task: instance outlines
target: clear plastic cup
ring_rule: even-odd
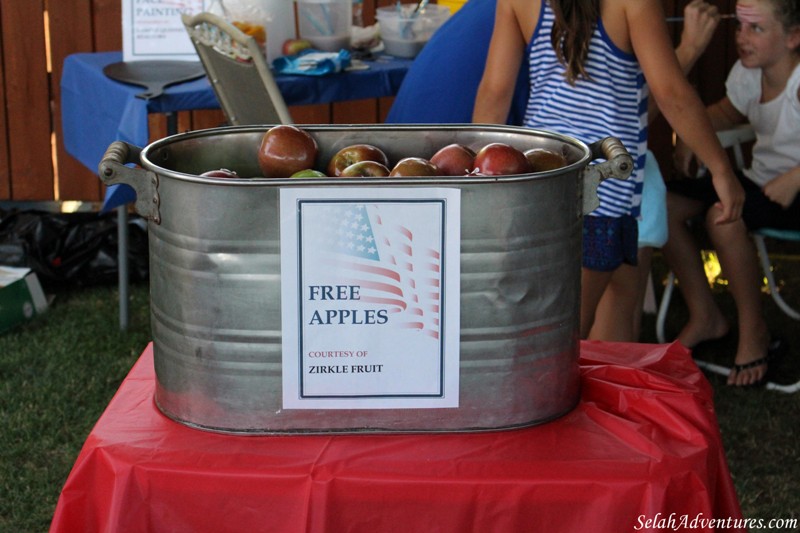
[[[299,34],[300,38],[307,39],[317,50],[336,52],[342,49],[349,49],[350,45],[352,21],[352,0],[299,0],[297,4],[297,17]]]
[[[433,34],[450,16],[450,11],[448,7],[434,4],[429,4],[422,9],[416,10],[418,4],[402,4],[399,9],[395,6],[382,7],[377,9],[376,17],[380,24],[381,38],[384,44],[386,53],[397,57],[412,58],[418,54]]]

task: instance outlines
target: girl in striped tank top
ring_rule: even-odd
[[[600,206],[584,218],[580,329],[581,338],[587,338],[593,324],[597,305],[615,272],[622,275],[629,271],[632,284],[636,278],[637,228],[644,156],[647,139],[647,98],[651,92],[668,122],[712,172],[722,208],[717,223],[727,223],[739,219],[744,196],[725,152],[720,145],[699,98],[687,81],[673,51],[660,0],[498,0],[494,28],[484,72],[477,94],[473,117],[474,123],[505,123],[519,67],[525,58],[531,84],[525,120],[525,125],[566,134],[588,143],[610,136],[620,138],[635,160],[636,167],[628,181],[606,180],[599,187]],[[618,320],[632,326],[636,300],[619,312]],[[624,338],[604,340],[634,340]]]

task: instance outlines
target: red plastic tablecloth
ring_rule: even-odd
[[[693,519],[738,519],[741,513],[723,451],[712,403],[712,388],[680,345],[650,345],[582,342],[581,347],[582,398],[577,408],[560,419],[530,428],[481,433],[310,436],[229,436],[192,429],[167,419],[154,407],[153,345],[148,346],[90,434],[61,493],[51,527],[54,532],[124,531],[239,532],[395,531],[500,532],[620,532],[641,530],[648,525],[690,525]],[[691,531],[714,531],[696,526]]]

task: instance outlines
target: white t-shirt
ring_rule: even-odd
[[[743,67],[738,60],[732,68],[726,82],[727,96],[738,111],[747,117],[756,134],[756,139],[753,149],[753,160],[750,168],[744,170],[745,176],[761,186],[800,164],[800,99],[798,99],[798,89],[800,85],[800,65],[794,69],[783,92],[777,98],[765,103],[760,103],[761,95],[761,69],[750,69]]]

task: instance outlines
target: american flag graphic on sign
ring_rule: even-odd
[[[380,306],[388,310],[391,322],[397,327],[412,329],[438,340],[440,335],[441,291],[442,276],[441,267],[442,251],[440,242],[434,242],[417,235],[405,225],[396,221],[389,204],[379,202],[371,203],[332,202],[319,206],[321,216],[313,217],[313,227],[307,227],[305,233],[316,249],[324,253],[324,263],[340,276],[336,283],[360,286],[360,302]]]

